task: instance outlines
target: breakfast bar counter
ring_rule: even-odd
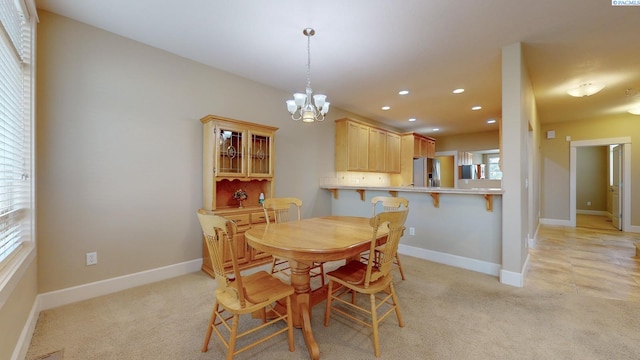
[[[371,216],[372,208],[370,201],[374,196],[397,196],[409,199],[409,213],[406,223],[407,230],[401,240],[398,250],[400,255],[408,255],[492,275],[499,276],[502,265],[502,200],[503,188],[457,188],[374,186],[322,184],[320,188],[331,192],[331,214],[337,216]]]

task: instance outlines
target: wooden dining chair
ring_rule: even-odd
[[[264,200],[263,207],[268,225],[270,222],[270,217],[274,219],[276,224],[291,221],[299,221],[301,217],[302,200],[292,197],[284,197],[282,198],[270,198]],[[271,270],[271,274],[281,273],[290,279],[291,271],[288,261],[274,256],[272,261]],[[310,278],[319,277],[322,288],[325,285],[324,274],[324,265],[320,262],[315,262],[311,265],[310,272]],[[292,216],[292,212],[296,216]]]
[[[376,196],[371,199],[372,207],[372,216],[376,215],[377,210],[388,211],[395,211],[407,209],[409,203],[408,199],[400,197]],[[399,256],[396,251],[396,255],[394,261],[394,268],[399,270],[402,280],[406,279]],[[375,255],[379,255],[385,245],[383,244],[376,247]],[[362,259],[365,263],[369,257],[368,251],[360,255]]]
[[[213,309],[202,349],[202,353],[207,351],[212,331],[216,332],[227,351],[226,359],[231,360],[234,356],[282,333],[288,332],[289,351],[294,351],[293,328],[291,302],[291,296],[294,292],[294,288],[286,284],[276,277],[264,271],[245,276],[241,275],[235,255],[236,244],[235,237],[237,231],[235,223],[223,217],[198,210],[198,217],[204,234],[216,280],[215,299]],[[269,328],[275,330],[251,342],[236,350],[236,346],[239,339],[276,323],[283,321],[287,326],[277,326]],[[250,319],[258,324],[238,333],[240,315],[250,314],[256,313],[261,315],[262,321]],[[228,249],[232,261],[234,278],[230,278],[225,271],[223,261],[224,257],[223,250]],[[284,300],[286,306],[283,312],[278,303]],[[266,316],[268,312],[271,316],[267,322]],[[223,332],[229,336],[224,337]]]
[[[329,326],[331,311],[337,312],[365,326],[371,327],[373,331],[374,352],[376,357],[380,356],[379,334],[378,325],[394,310],[400,327],[404,326],[395,290],[392,282],[393,278],[391,272],[399,241],[403,231],[408,209],[398,211],[383,212],[369,219],[373,232],[370,244],[370,252],[373,253],[376,249],[379,229],[384,226],[388,229],[386,246],[381,250],[377,262],[371,256],[366,264],[357,260],[352,260],[337,269],[326,274],[329,283],[324,322],[324,326]],[[369,307],[359,304],[356,298],[357,293],[369,295]],[[366,314],[371,317],[371,322],[362,320],[362,316],[355,315],[349,310],[355,310],[359,315]],[[339,289],[334,290],[335,285],[341,285]],[[352,296],[348,299],[343,298],[348,294]]]

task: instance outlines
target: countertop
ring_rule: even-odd
[[[381,191],[411,192],[416,193],[462,194],[482,194],[503,195],[504,190],[500,188],[457,188],[435,187],[418,187],[406,186],[402,187],[396,186],[377,186],[355,185],[347,185],[325,184],[320,186],[320,188],[330,190],[358,190]]]

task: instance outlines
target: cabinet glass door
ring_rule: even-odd
[[[244,145],[245,132],[241,130],[230,128],[218,128],[216,131],[218,141],[217,162],[217,176],[223,176],[228,175],[233,176],[244,175],[246,172],[244,161],[245,143]]]
[[[249,176],[253,177],[272,176],[272,136],[268,134],[262,134],[264,133],[250,131],[250,140],[249,159],[248,163],[249,169]]]

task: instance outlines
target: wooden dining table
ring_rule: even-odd
[[[319,359],[320,355],[319,347],[313,336],[311,324],[311,308],[327,298],[327,286],[311,291],[309,267],[315,262],[326,262],[352,258],[359,258],[359,254],[369,249],[374,230],[369,224],[369,218],[345,216],[328,216],[304,219],[297,221],[281,223],[271,223],[265,227],[251,229],[245,232],[245,237],[249,245],[258,250],[289,260],[291,271],[291,283],[295,290],[292,301],[293,322],[295,327],[301,328],[311,359]],[[378,239],[387,236],[387,231],[380,229],[377,235]]]

